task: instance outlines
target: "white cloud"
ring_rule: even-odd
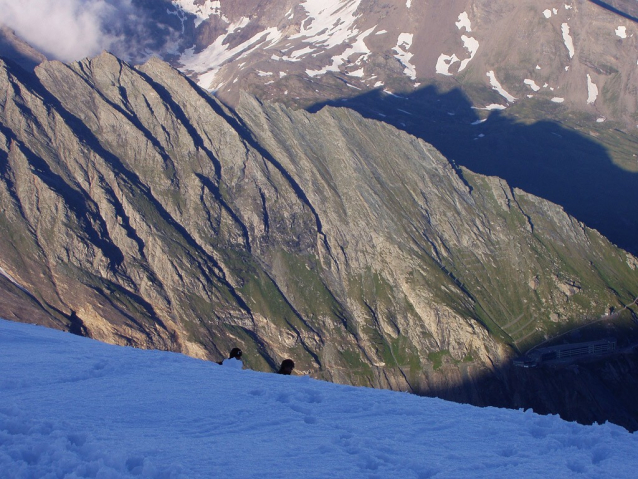
[[[113,16],[116,12],[116,7],[104,1],[76,0],[26,0],[19,2],[12,0],[0,0],[0,22],[15,30],[17,34],[36,48],[44,52],[48,56],[65,61],[76,60],[86,56],[95,55],[103,49],[108,49],[113,39],[102,32],[102,22]]]
[[[49,57],[65,61],[72,61],[99,54],[103,50],[108,50],[126,59],[138,60],[144,56],[148,57],[147,47],[154,49],[165,47],[173,33],[171,29],[152,21],[150,13],[145,14],[133,5],[131,0],[21,0],[0,0],[0,23],[14,30],[16,34]]]

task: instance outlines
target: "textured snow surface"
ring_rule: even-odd
[[[634,478],[638,463],[638,436],[612,424],[586,426],[565,422],[556,416],[540,416],[534,413],[493,408],[479,408],[401,393],[336,385],[303,377],[283,376],[229,368],[171,353],[112,346],[46,328],[0,320],[0,476],[8,478],[75,477],[122,478],[200,478],[223,477],[260,478],[495,478],[600,477]]]

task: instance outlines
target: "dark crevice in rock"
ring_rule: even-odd
[[[172,97],[171,93],[162,85],[156,82],[147,74],[137,69],[136,73],[140,75],[157,93],[162,100],[168,105],[171,111],[184,127],[187,131],[192,139],[196,147],[204,151],[214,166],[215,175],[217,183],[221,180],[222,170],[221,163],[213,153],[206,147],[202,138],[198,131],[193,125],[184,111],[176,101]],[[200,88],[194,87],[198,90]]]
[[[208,178],[197,173],[196,176],[213,196],[220,205],[229,215],[241,230],[246,246],[247,251],[251,253],[251,243],[248,229],[241,219],[226,202],[222,196],[218,187]]]
[[[151,144],[161,157],[171,177],[176,178],[176,172],[175,167],[171,158],[157,138],[150,132],[134,114],[125,110],[119,105],[112,101],[97,87],[91,84],[88,79],[79,74],[71,68],[65,65],[68,70],[82,81],[108,105],[127,119],[133,126],[139,130],[142,134]],[[123,103],[129,104],[129,102],[126,89],[120,85],[118,88]],[[119,64],[121,70],[121,60]]]
[[[128,190],[132,198],[139,198],[149,202],[162,220],[186,242],[197,254],[193,256],[192,252],[188,252],[193,263],[197,265],[205,280],[209,282],[213,282],[209,274],[209,268],[204,265],[201,260],[195,257],[200,255],[209,264],[213,265],[213,271],[210,271],[218,282],[231,294],[241,309],[250,313],[250,308],[227,280],[219,263],[210,255],[203,250],[182,224],[176,221],[153,195],[150,189],[139,177],[136,173],[128,169],[118,157],[103,147],[100,141],[90,129],[78,118],[72,113],[65,109],[61,102],[45,88],[41,87],[39,93],[43,98],[45,103],[53,107],[75,133],[78,138],[82,138],[84,142],[106,161],[123,181],[123,190]]]
[[[139,332],[145,335],[148,340],[155,343],[154,338],[149,329],[148,324],[144,324],[141,318],[146,318],[158,326],[168,334],[169,330],[164,322],[160,319],[151,303],[147,301],[139,295],[115,283],[110,282],[109,284],[105,285],[107,290],[110,294],[104,294],[107,292],[94,285],[91,289],[104,298],[124,317],[132,324],[136,326]],[[119,302],[115,299],[118,295],[123,295],[142,309],[143,313],[139,319],[134,316]]]
[[[28,221],[22,204],[16,190],[16,186],[11,177],[12,176],[11,167],[9,163],[9,154],[1,150],[0,151],[0,172],[2,179],[7,186],[7,191],[13,200],[16,207],[21,216],[32,230],[32,226]],[[0,129],[7,138],[9,143],[14,142],[17,146],[17,140],[11,131],[4,128],[2,124],[0,124]]]
[[[318,331],[317,331],[304,319],[302,314],[298,311],[288,299],[277,283],[272,276],[265,272],[266,275],[272,283],[282,299],[302,324],[319,337],[321,337]]]
[[[230,206],[223,196],[219,188],[219,181],[221,180],[222,172],[221,162],[210,149],[206,147],[201,136],[179,104],[173,98],[169,91],[162,85],[154,81],[150,76],[143,72],[135,70],[158,94],[163,101],[169,106],[171,111],[188,132],[196,147],[204,151],[209,160],[211,161],[214,167],[216,184],[202,174],[195,174],[235,222],[241,229],[249,252],[251,251],[251,242],[247,227],[241,219]]]
[[[239,116],[230,114],[225,111],[218,102],[209,96],[189,79],[187,79],[202,98],[210,105],[212,109],[232,127],[233,127],[243,140],[278,170],[291,187],[297,196],[310,210],[314,217],[317,233],[321,236],[323,243],[332,258],[331,248],[323,231],[321,219],[317,211],[310,201],[300,185],[275,157],[263,146],[258,142],[248,127]],[[336,262],[333,256],[332,260]]]
[[[124,255],[108,236],[108,231],[101,216],[96,213],[95,208],[88,208],[92,201],[86,192],[77,190],[70,185],[60,176],[52,171],[48,164],[25,146],[21,144],[18,147],[29,163],[34,174],[39,178],[54,192],[64,199],[65,203],[74,214],[80,228],[79,234],[86,234],[89,241],[101,250],[110,261],[112,268],[118,268],[124,260]],[[93,222],[98,225],[99,231],[93,227]]]
[[[75,311],[72,311],[68,318],[70,323],[69,326],[69,332],[76,335],[86,337],[90,337],[87,329],[83,322],[77,315]]]
[[[262,205],[262,209],[264,225],[264,236],[268,237],[270,226],[269,215],[267,206],[266,201],[266,197],[262,189],[260,188],[259,187],[259,192],[261,199]]]
[[[521,214],[525,217],[531,232],[533,234],[535,229],[534,224],[530,215],[527,214],[518,201],[518,200],[514,192],[510,188],[510,191],[512,198]]]

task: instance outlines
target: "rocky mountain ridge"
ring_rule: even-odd
[[[112,343],[172,350],[207,359],[220,359],[232,345],[241,345],[250,368],[272,371],[283,357],[294,357],[299,372],[334,381],[411,391],[474,403],[533,408],[584,421],[608,419],[635,428],[633,402],[612,391],[624,381],[629,391],[635,391],[620,371],[636,369],[632,357],[621,357],[611,373],[585,367],[567,395],[562,385],[572,371],[525,373],[510,367],[510,359],[546,338],[574,329],[632,302],[637,295],[638,260],[551,203],[507,185],[505,181],[453,166],[433,146],[379,121],[368,120],[347,109],[325,108],[314,114],[245,96],[234,112],[157,58],[135,68],[109,54],[75,63],[44,62],[32,76],[9,62],[3,62],[0,79],[0,195],[2,199],[0,250],[0,315],[10,319],[47,324]],[[604,323],[603,333],[631,338],[636,329],[630,310]],[[575,390],[583,398],[575,404],[569,397]]]
[[[261,99],[315,112],[326,104],[351,108],[367,117],[383,121],[431,143],[449,159],[477,173],[503,178],[511,185],[561,205],[570,214],[634,254],[638,254],[638,148],[637,92],[636,4],[635,0],[578,0],[567,2],[456,0],[450,2],[342,0],[327,3],[321,0],[275,1],[174,0],[110,2],[109,9],[123,8],[120,14],[96,18],[94,28],[102,33],[104,46],[130,62],[140,62],[152,55],[161,56],[230,106],[237,106],[242,91]]]

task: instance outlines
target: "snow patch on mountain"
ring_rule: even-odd
[[[564,98],[560,97],[553,97],[551,100],[552,102],[557,103],[562,103],[564,102]]]
[[[471,60],[473,59],[479,47],[479,42],[475,38],[466,36],[467,35],[462,35],[461,39],[462,39],[464,46],[468,51],[470,53],[470,57],[462,61],[459,68],[459,72],[463,71]]]
[[[587,74],[587,79],[588,95],[587,104],[594,104],[597,98],[599,92],[598,89],[597,85],[592,81],[590,74]]]
[[[297,61],[303,57],[307,55],[316,51],[316,49],[310,47],[306,47],[301,49],[297,50],[294,51],[284,58],[289,61]]]
[[[404,66],[404,74],[413,80],[416,80],[416,68],[410,61],[413,56],[413,54],[408,51],[412,45],[413,39],[413,34],[409,33],[401,33],[398,38],[397,45],[392,49],[397,53],[393,56],[398,59],[400,63]]]
[[[212,1],[208,0],[200,4],[196,3],[195,0],[172,0],[173,4],[182,10],[196,16],[195,23],[196,27],[209,18],[211,15],[222,16],[221,9],[221,2],[218,0]],[[229,24],[228,19],[224,18]]]
[[[306,69],[306,74],[313,77],[322,75],[330,71],[335,72],[339,72],[341,68],[352,55],[359,55],[359,58],[353,63],[359,65],[368,58],[371,52],[365,43],[365,38],[367,37],[375,30],[376,26],[375,26],[358,35],[350,47],[340,54],[332,57],[330,65],[329,65],[317,70]]]
[[[340,0],[307,0],[300,4],[307,11],[307,17],[301,24],[300,32],[289,39],[295,39],[299,38],[306,42],[329,49],[336,46],[345,44],[359,33],[356,23],[359,16],[355,14],[362,0],[352,0],[344,2]]]
[[[548,19],[552,17],[552,15],[556,15],[558,14],[558,10],[555,8],[550,9],[547,9],[542,12],[544,16],[544,17]]]
[[[500,83],[496,78],[494,71],[490,71],[485,74],[489,77],[492,88],[498,92],[502,96],[510,103],[515,102],[516,98],[514,97],[505,90]]]
[[[471,32],[471,23],[469,18],[467,12],[463,12],[459,15],[457,23],[455,23],[458,29],[461,30],[462,28],[466,28],[466,32]]]
[[[244,16],[236,23],[229,26],[226,34],[220,36],[210,45],[199,53],[195,53],[195,47],[186,50],[180,59],[184,71],[198,74],[197,82],[201,87],[209,90],[218,89],[220,85],[213,87],[214,79],[222,65],[232,59],[241,58],[257,48],[267,49],[281,39],[282,35],[277,28],[273,27],[260,32],[242,43],[234,47],[224,43],[228,36],[241,30],[251,21]]]
[[[503,110],[507,108],[508,107],[500,104],[490,104],[485,107],[472,107],[472,109],[481,110],[491,111],[498,110]]]
[[[569,54],[569,58],[573,58],[574,54],[574,45],[572,37],[570,35],[570,26],[566,23],[561,24],[561,29],[564,42]]]
[[[621,38],[625,39],[627,38],[626,27],[624,26],[618,26],[618,27],[615,31],[616,35]]]
[[[330,64],[318,69],[306,69],[306,74],[312,77],[319,76],[329,72],[339,72],[344,64],[354,55],[360,55],[355,62],[358,66],[372,53],[363,40],[375,30],[376,26],[370,28],[364,32],[360,32],[356,25],[356,21],[360,16],[355,14],[362,0],[353,0],[344,2],[340,0],[307,0],[300,5],[307,11],[307,18],[301,23],[300,32],[290,37],[291,40],[300,39],[306,43],[310,43],[314,46],[327,49],[350,44],[342,53],[331,57]],[[304,49],[304,53],[310,52]]]
[[[535,81],[531,79],[525,79],[524,82],[524,84],[528,85],[533,91],[539,91],[541,87],[537,85]]]
[[[449,67],[456,62],[460,61],[456,55],[454,54],[451,55],[441,54],[438,59],[435,67],[436,73],[448,76],[453,75],[449,71]]]
[[[451,76],[452,74],[449,69],[455,62],[460,61],[458,72],[463,71],[474,57],[479,47],[479,42],[474,38],[463,34],[461,37],[464,47],[468,52],[470,56],[462,60],[454,54],[450,55],[442,53],[437,60],[435,68],[436,73],[444,75]],[[458,29],[461,30],[465,28],[466,32],[472,32],[471,23],[467,12],[463,12],[458,16],[458,20],[455,24]]]

